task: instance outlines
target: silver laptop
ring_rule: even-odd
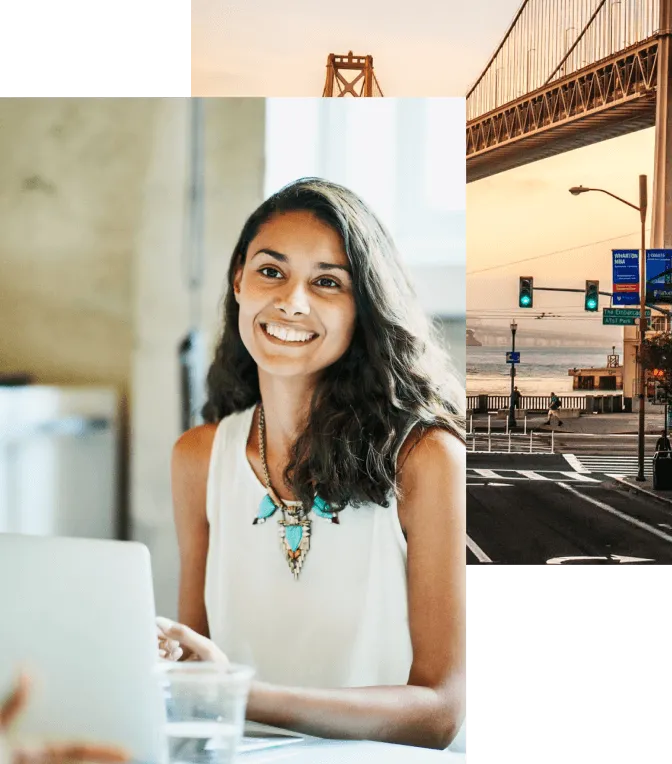
[[[0,695],[4,697],[13,685],[19,667],[26,667],[34,680],[28,706],[16,729],[52,741],[81,739],[124,745],[138,762],[163,763],[166,752],[163,730],[165,714],[160,688],[154,673],[157,662],[155,613],[149,551],[140,543],[0,534]]]

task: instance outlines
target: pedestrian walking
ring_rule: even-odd
[[[655,452],[664,451],[672,451],[669,438],[667,436],[666,431],[664,428],[661,432],[661,437],[657,441],[655,447]]]
[[[561,402],[559,397],[553,392],[551,392],[549,409],[548,412],[548,416],[546,424],[549,425],[551,424],[551,417],[554,417],[556,419],[559,426],[562,426],[562,422],[559,418],[558,411],[561,406]]]
[[[519,409],[520,409],[520,407],[522,396],[520,392],[517,387],[514,387],[513,396],[513,404],[514,408]]]

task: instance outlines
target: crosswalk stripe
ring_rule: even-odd
[[[609,475],[613,474],[636,475],[638,471],[638,458],[634,456],[608,455],[581,455],[573,457],[580,466],[586,470],[592,472],[599,472]],[[647,458],[644,465],[644,472],[646,476],[651,476],[653,472],[653,467],[651,461]]]
[[[583,473],[573,472],[562,472],[562,474],[578,482],[584,482],[599,483],[600,481],[594,478],[589,477]]]
[[[518,473],[527,477],[531,480],[544,481],[549,481],[550,479],[535,471],[529,470],[517,470]]]
[[[496,470],[468,467],[467,472],[468,478],[480,480],[499,481],[523,481],[546,482],[554,482],[571,480],[575,482],[592,483],[599,483],[600,480],[579,472],[556,470],[517,470],[504,468]],[[497,482],[482,483],[493,486],[504,484]],[[468,485],[475,485],[475,483],[468,483]]]
[[[501,475],[497,474],[495,471],[488,469],[475,468],[471,468],[481,477],[497,479],[501,479]]]

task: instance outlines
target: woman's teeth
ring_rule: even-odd
[[[267,324],[265,327],[265,331],[272,336],[287,342],[305,342],[316,336],[315,334],[284,327],[279,325]]]

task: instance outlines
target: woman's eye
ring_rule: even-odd
[[[282,275],[279,270],[271,266],[267,266],[260,269],[259,272],[263,275],[269,278],[275,279]]]
[[[325,287],[331,287],[329,288],[339,287],[340,285],[338,282],[331,278],[327,277],[321,277],[317,282],[318,286]]]

